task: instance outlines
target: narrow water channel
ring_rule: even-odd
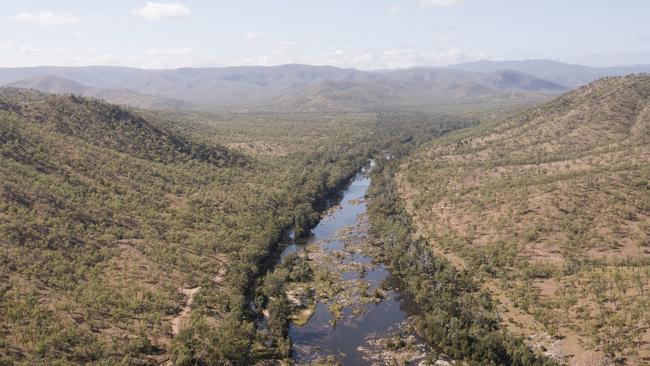
[[[292,244],[285,249],[282,256],[298,251],[307,251],[315,266],[327,264],[327,268],[334,273],[339,288],[348,294],[318,302],[313,314],[307,323],[301,326],[291,324],[289,334],[293,344],[292,357],[299,365],[329,358],[346,365],[372,365],[389,363],[388,357],[382,354],[385,345],[380,339],[393,337],[397,333],[405,333],[406,320],[414,311],[408,299],[404,298],[393,284],[389,272],[382,264],[374,263],[373,259],[360,243],[367,239],[367,223],[365,195],[371,182],[366,168],[356,175],[340,198],[339,205],[334,207],[313,230],[306,241]],[[426,348],[411,334],[410,343],[411,353],[406,364],[416,364],[426,356]],[[357,301],[360,293],[376,293],[381,287],[381,296],[373,301]],[[331,305],[335,302],[347,304],[334,312]],[[366,287],[361,291],[357,289]]]

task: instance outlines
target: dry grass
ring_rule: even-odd
[[[504,322],[513,331],[531,335],[542,331],[552,334],[556,351],[574,355],[568,363],[585,365],[586,359],[602,358],[613,346],[615,356],[631,364],[648,363],[650,346],[647,341],[650,299],[644,289],[650,285],[650,76],[633,76],[600,81],[502,122],[456,134],[424,148],[404,165],[398,178],[400,190],[421,234],[454,264],[474,269],[504,306]],[[628,338],[619,332],[640,332]],[[602,291],[601,296],[594,296],[592,291]]]

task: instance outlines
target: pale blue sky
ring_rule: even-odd
[[[198,0],[147,1],[133,0],[93,1],[57,0],[5,1],[0,10],[0,66],[67,65],[105,64],[157,68],[192,66],[271,65],[289,63],[328,64],[366,69],[418,66],[435,66],[480,59],[512,59],[549,58],[561,61],[601,66],[620,64],[650,63],[650,1],[644,0],[261,0],[216,1]]]

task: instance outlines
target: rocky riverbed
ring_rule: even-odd
[[[401,295],[387,268],[372,259],[378,252],[377,247],[368,236],[368,221],[366,210],[365,192],[370,181],[364,174],[360,174],[345,192],[339,205],[333,207],[327,212],[306,243],[295,244],[287,250],[307,256],[314,274],[313,281],[306,283],[293,283],[288,286],[287,293],[289,300],[296,305],[289,334],[293,343],[292,356],[297,364],[383,365],[387,364],[406,365],[424,364],[431,352],[416,335],[411,324],[410,312],[414,310],[408,298]]]

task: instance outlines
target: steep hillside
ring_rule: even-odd
[[[505,121],[454,135],[423,148],[402,167],[399,179],[400,191],[420,232],[438,252],[455,265],[473,272],[503,304],[503,323],[514,332],[528,336],[531,344],[544,347],[555,357],[576,365],[598,364],[598,359],[625,360],[630,364],[642,364],[650,355],[650,338],[647,288],[650,280],[650,76],[636,76],[603,79]]]
[[[240,318],[243,304],[236,302],[253,283],[256,265],[266,258],[282,231],[293,224],[297,205],[307,219],[315,215],[311,204],[352,174],[365,157],[354,146],[341,148],[351,131],[361,132],[353,122],[340,130],[339,141],[312,148],[299,156],[258,161],[209,142],[199,143],[166,129],[156,118],[143,117],[121,107],[74,96],[54,96],[23,89],[1,89],[0,100],[0,284],[0,364],[158,364],[178,356],[175,349],[187,346],[172,336],[190,324],[189,311],[195,309],[201,316],[194,317],[201,330],[203,344],[212,350],[231,349],[233,340],[244,343],[231,354],[213,356],[222,359],[247,359],[253,335],[249,332],[251,323]],[[237,333],[223,344],[209,334]],[[221,320],[233,312],[233,319],[222,326]],[[204,130],[203,135],[215,135],[214,128]],[[174,122],[188,128],[190,124],[180,119]],[[196,358],[206,356],[197,350]]]
[[[51,96],[19,88],[13,89],[1,89],[3,99],[7,104],[5,108],[20,117],[37,123],[42,132],[58,132],[70,137],[82,139],[97,146],[112,149],[121,153],[148,160],[166,162],[195,159],[218,165],[228,165],[240,159],[234,154],[222,149],[193,143],[181,137],[172,135],[139,116],[121,107],[75,96],[61,97]]]
[[[171,319],[186,300],[177,289],[212,280],[224,267],[225,258],[211,240],[219,235],[212,222],[220,206],[204,189],[234,172],[243,172],[244,158],[223,148],[196,144],[158,128],[155,124],[119,107],[76,97],[59,97],[18,89],[1,89],[0,95],[0,259],[2,266],[0,273],[0,335],[0,358],[1,362],[31,364],[115,362],[121,359],[130,364],[153,362],[169,345]],[[198,206],[215,210],[214,214],[204,215],[193,209]],[[210,232],[211,241],[202,237]],[[211,256],[200,255],[209,249]]]
[[[8,84],[7,87],[25,88],[32,89],[47,93],[60,94],[71,94],[101,99],[111,103],[126,105],[138,108],[160,110],[171,110],[180,109],[189,110],[198,108],[199,107],[189,102],[184,102],[170,98],[148,95],[134,92],[127,89],[95,88],[91,87],[66,79],[55,76],[49,76],[35,76]]]

